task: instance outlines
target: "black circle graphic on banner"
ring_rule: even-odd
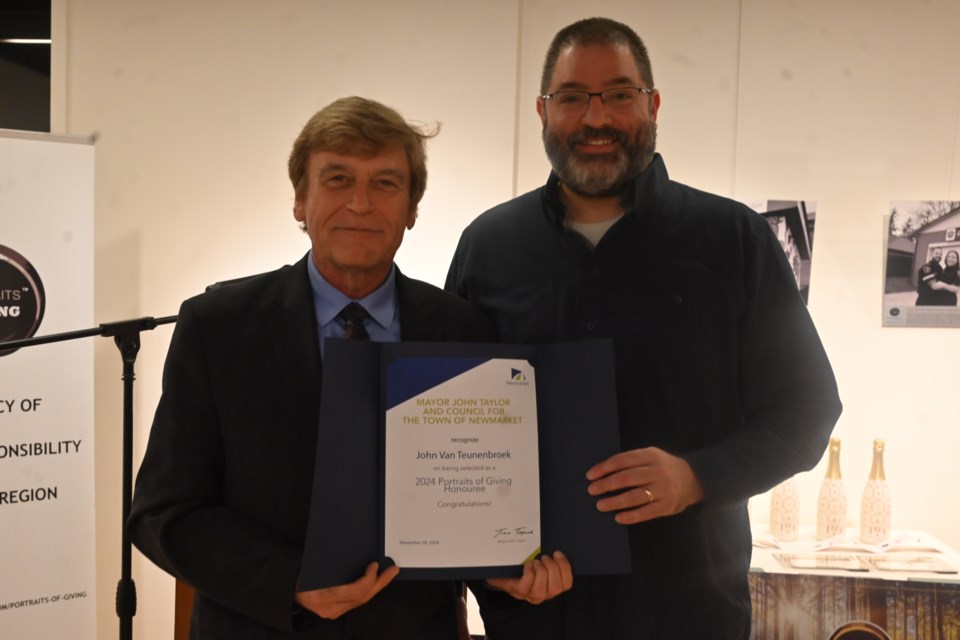
[[[0,244],[0,342],[19,340],[32,337],[39,328],[44,314],[45,306],[45,296],[42,283],[38,273],[24,257],[12,249]],[[16,349],[0,349],[0,357],[13,353]]]

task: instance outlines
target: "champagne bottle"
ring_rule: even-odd
[[[869,477],[864,490],[861,503],[861,531],[860,536],[862,541],[871,544],[877,544],[889,538],[891,521],[891,499],[889,487],[885,478],[883,463],[884,441],[876,438],[873,445],[873,459]]]
[[[829,448],[829,457],[828,468],[820,490],[818,501],[816,540],[822,540],[844,534],[847,504],[846,492],[841,475],[840,464],[840,438],[831,438]]]
[[[770,532],[777,539],[783,541],[794,541],[798,539],[799,527],[799,509],[800,505],[798,485],[794,476],[775,486],[771,492],[770,523]]]

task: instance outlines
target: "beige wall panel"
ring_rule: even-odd
[[[737,123],[736,194],[741,197],[792,197],[816,200],[818,207],[809,304],[836,370],[845,409],[835,433],[843,440],[842,468],[848,491],[848,525],[859,526],[860,497],[870,467],[872,438],[887,440],[886,468],[893,494],[893,527],[926,529],[960,548],[960,528],[953,505],[960,502],[960,472],[953,459],[959,443],[954,407],[935,391],[953,377],[960,344],[956,329],[880,328],[887,220],[891,200],[960,199],[956,168],[960,43],[955,36],[960,20],[960,5],[948,0],[811,2],[744,0],[739,111]],[[816,497],[826,462],[801,478],[802,522],[815,523]],[[754,500],[754,514],[764,518],[770,502],[764,496]]]

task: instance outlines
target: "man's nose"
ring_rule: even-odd
[[[592,126],[598,128],[609,123],[611,120],[609,111],[603,102],[600,95],[592,95],[589,99],[582,119],[584,123]]]
[[[351,211],[360,214],[369,212],[371,208],[369,193],[369,185],[364,183],[357,183],[354,187],[351,198],[348,205]]]

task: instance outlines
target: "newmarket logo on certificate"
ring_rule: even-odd
[[[526,375],[520,369],[510,368],[510,381],[507,382],[508,385],[518,385],[525,386],[529,384],[526,380]]]

